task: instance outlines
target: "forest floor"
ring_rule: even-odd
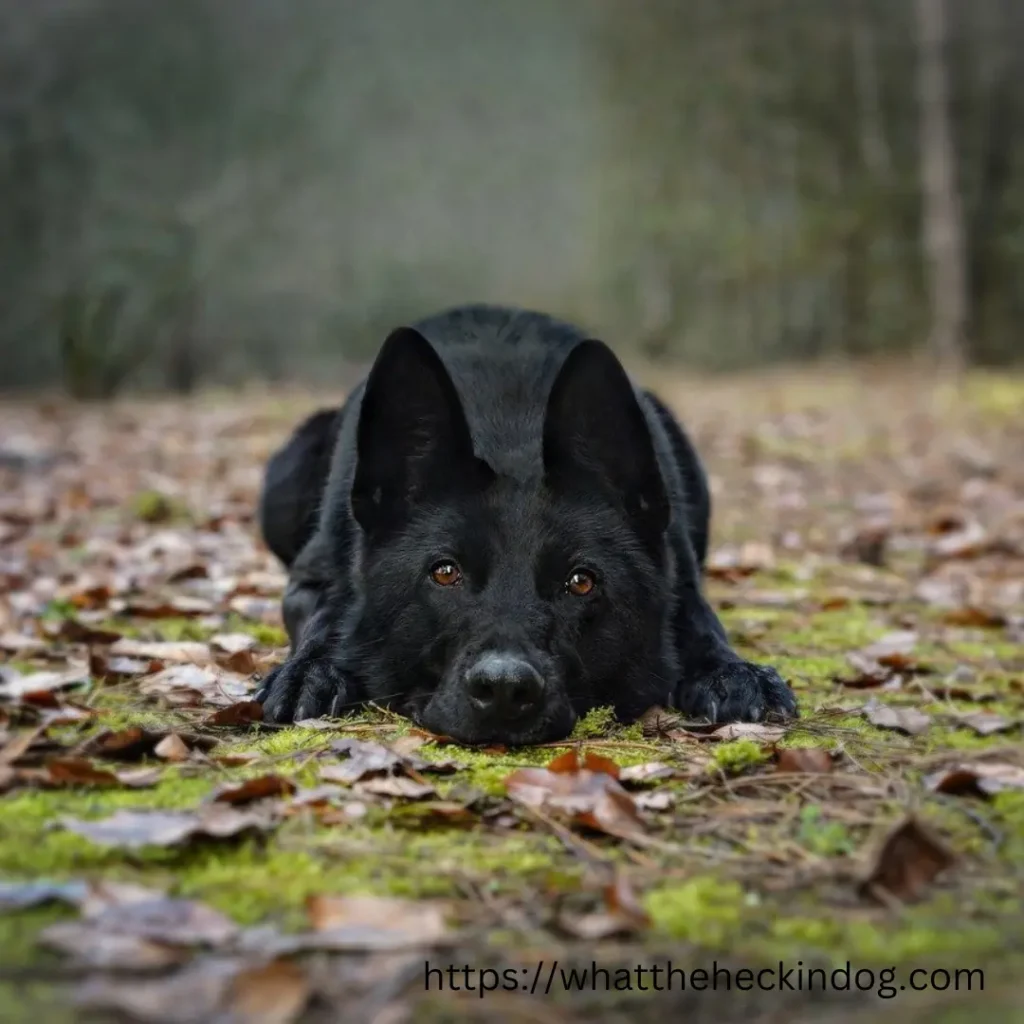
[[[619,1021],[663,1010],[695,1020],[924,1020],[1017,1019],[1024,919],[1024,377],[972,375],[960,389],[925,385],[907,369],[654,381],[688,424],[711,472],[715,505],[708,591],[742,653],[777,666],[797,691],[803,715],[794,725],[712,729],[657,709],[627,727],[598,711],[579,724],[572,741],[543,748],[470,750],[434,738],[384,710],[281,729],[260,723],[249,698],[258,677],[285,655],[278,604],[285,577],[258,540],[253,514],[264,460],[314,402],[309,395],[254,393],[83,406],[47,401],[0,404],[0,1020],[110,1019],[229,1022],[464,1020]]]

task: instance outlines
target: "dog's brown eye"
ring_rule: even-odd
[[[453,562],[444,560],[435,564],[431,570],[431,577],[435,583],[441,586],[448,587],[456,585],[461,582],[462,578],[461,569]]]
[[[592,592],[596,586],[596,582],[593,576],[588,572],[581,570],[576,570],[571,573],[566,583],[566,587],[569,592],[575,596],[585,597]]]

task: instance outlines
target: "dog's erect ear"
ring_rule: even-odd
[[[578,344],[568,355],[555,380],[548,401],[543,432],[543,454],[546,481],[554,489],[576,489],[582,481],[597,481],[614,494],[630,514],[658,533],[664,531],[669,521],[669,505],[648,425],[628,376],[612,350],[601,341],[587,340]]]
[[[387,337],[369,374],[361,404],[357,433],[357,461],[351,496],[353,514],[365,531],[373,533],[385,532],[401,524],[419,502],[436,500],[452,491],[481,486],[489,479],[490,468],[474,455],[471,435],[456,388],[437,352],[419,332],[407,327],[395,330]]]

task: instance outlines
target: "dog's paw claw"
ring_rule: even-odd
[[[688,715],[718,723],[739,722],[760,722],[775,718],[796,718],[799,714],[796,699],[790,687],[772,667],[745,662],[725,664],[706,675],[680,684],[677,696],[678,707]]]
[[[254,699],[263,704],[265,721],[282,724],[331,714],[349,700],[349,685],[343,673],[329,660],[300,658],[290,660],[271,671]]]

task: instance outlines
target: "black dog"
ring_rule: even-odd
[[[304,423],[269,463],[261,506],[261,524],[267,544],[291,571],[283,612],[292,647],[289,659],[268,676],[258,695],[268,721],[284,722],[350,710],[369,699],[391,707],[434,731],[468,743],[526,744],[563,739],[588,708],[611,705],[623,722],[660,703],[715,722],[761,720],[771,713],[796,715],[794,694],[773,669],[745,662],[734,652],[700,589],[710,511],[707,483],[696,453],[669,411],[653,394],[635,389],[611,349],[575,328],[540,314],[483,305],[448,311],[388,336],[367,378],[337,411],[320,411]]]

